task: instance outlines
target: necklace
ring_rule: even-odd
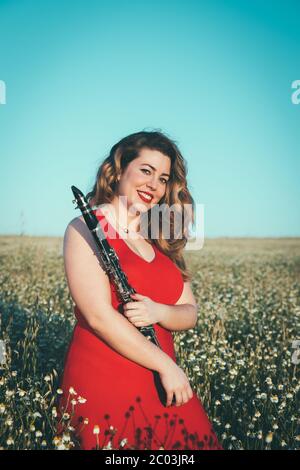
[[[141,236],[137,236],[138,234],[138,232],[131,230],[126,227],[122,227],[118,222],[116,218],[112,213],[110,210],[110,208],[108,208],[108,211],[110,215],[112,215],[118,227],[119,227],[127,234],[130,232],[134,234],[135,236],[134,238],[142,239],[144,241],[146,240],[140,235]],[[125,242],[128,246],[128,243],[129,243],[129,247],[130,249],[130,245],[133,249],[133,251],[137,252],[138,256],[145,260],[144,256],[142,252],[141,252],[136,244],[132,244],[131,238],[130,240],[130,244],[128,241],[127,237],[126,238],[127,241]],[[146,260],[148,263],[149,261]]]
[[[123,230],[127,235],[130,232],[134,234],[136,235],[134,236],[136,236],[138,232],[131,230],[126,227],[121,226],[116,218],[114,214],[112,214],[112,213],[109,207],[107,208],[111,216],[112,216],[116,223],[119,229],[120,227],[122,231]]]

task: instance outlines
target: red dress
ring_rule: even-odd
[[[128,359],[114,350],[89,327],[76,305],[74,310],[77,320],[65,359],[64,370],[60,386],[64,392],[60,399],[59,407],[66,407],[70,386],[78,394],[69,396],[67,411],[72,412],[71,398],[83,397],[87,402],[76,404],[73,409],[72,425],[80,440],[80,449],[86,450],[96,448],[97,438],[101,449],[106,446],[111,439],[113,448],[156,450],[162,448],[169,450],[175,449],[222,450],[211,424],[201,403],[196,394],[186,404],[179,406],[164,407],[159,399],[155,386],[152,371]],[[173,262],[154,245],[155,258],[149,263],[133,251],[108,222],[102,212],[97,210],[96,215],[106,235],[107,239],[118,255],[120,264],[127,276],[129,282],[137,292],[159,303],[174,304],[178,301],[183,291],[184,283],[181,272]],[[172,332],[155,323],[154,328],[161,348],[176,362]],[[116,310],[119,304],[114,288],[111,283],[112,305]],[[99,435],[92,433],[95,425],[99,425],[100,431]],[[83,425],[82,418],[88,418],[88,424]]]

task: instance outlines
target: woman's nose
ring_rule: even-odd
[[[157,183],[155,178],[154,176],[151,180],[151,181],[148,182],[147,185],[150,189],[150,186],[152,190],[155,190],[157,186]]]

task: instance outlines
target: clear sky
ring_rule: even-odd
[[[175,140],[188,163],[188,185],[197,204],[204,204],[204,237],[231,236],[300,236],[300,163],[300,106],[292,103],[292,81],[300,79],[300,2],[296,0],[180,0],[124,1],[10,0],[0,0],[0,78],[6,85],[6,104],[0,104],[0,160],[1,234],[62,235],[69,221],[80,212],[73,209],[71,188],[73,184],[86,193],[91,189],[99,165],[114,144],[123,137],[136,131],[159,129]]]

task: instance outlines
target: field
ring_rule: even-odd
[[[207,239],[202,250],[184,254],[193,275],[192,287],[199,307],[196,329],[174,333],[176,351],[179,365],[184,369],[206,410],[221,444],[226,449],[300,449],[300,350],[300,282],[300,239]],[[69,295],[64,274],[61,238],[40,238],[21,236],[2,236],[0,247],[0,338],[5,346],[5,354],[0,365],[0,449],[72,449],[76,446],[68,416],[63,416],[65,431],[62,436],[55,436],[58,389],[65,353],[75,324],[72,300]]]

